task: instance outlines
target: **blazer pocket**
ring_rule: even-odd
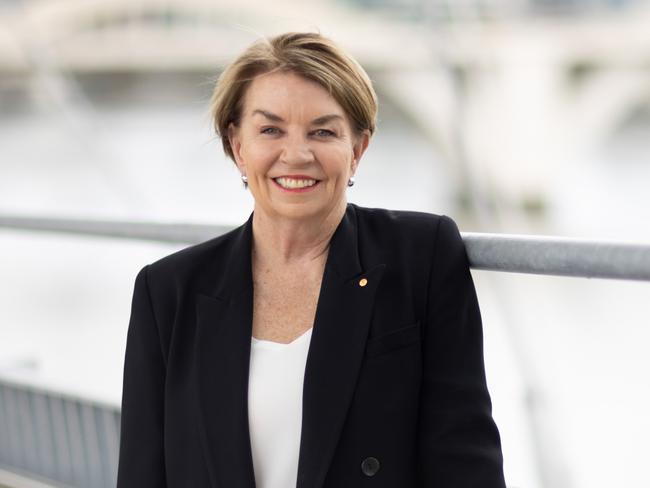
[[[405,347],[414,343],[420,341],[420,322],[415,323],[383,334],[367,341],[366,348],[366,357],[372,357],[390,352]]]

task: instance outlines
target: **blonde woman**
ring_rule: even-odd
[[[290,33],[254,43],[222,73],[211,98],[215,127],[227,155],[232,158],[256,203],[248,222],[224,235],[175,253],[143,268],[136,278],[125,362],[118,488],[138,488],[360,488],[504,488],[499,433],[493,421],[484,370],[480,313],[462,239],[452,218],[432,214],[364,208],[347,202],[346,193],[375,129],[377,103],[372,84],[362,67],[330,40],[316,33]]]

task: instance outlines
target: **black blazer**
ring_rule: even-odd
[[[297,488],[504,488],[499,434],[491,415],[491,403],[485,381],[480,313],[464,247],[456,225],[449,217],[423,213],[364,208],[349,203],[345,215],[333,235],[325,268],[306,365],[303,394],[303,412]],[[136,277],[125,359],[122,408],[118,488],[251,488],[255,486],[247,416],[247,390],[252,328],[253,291],[251,265],[252,216],[243,226],[212,240],[181,250],[143,268]]]

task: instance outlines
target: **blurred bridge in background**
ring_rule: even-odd
[[[58,111],[71,130],[83,133],[84,122],[93,110],[79,81],[94,74],[110,80],[111,75],[182,72],[214,77],[228,61],[258,37],[288,30],[319,30],[347,46],[368,70],[381,93],[395,102],[436,145],[468,195],[479,194],[496,205],[517,208],[547,200],[550,175],[591,151],[606,137],[650,105],[650,1],[545,0],[439,1],[394,0],[316,1],[281,0],[276,2],[241,1],[237,2],[194,0],[13,0],[0,2],[0,85],[25,94],[46,109]],[[491,122],[498,113],[499,124]]]

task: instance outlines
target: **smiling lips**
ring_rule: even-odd
[[[292,192],[302,192],[309,191],[316,187],[320,181],[306,176],[299,175],[293,176],[285,176],[272,179],[282,190]]]

